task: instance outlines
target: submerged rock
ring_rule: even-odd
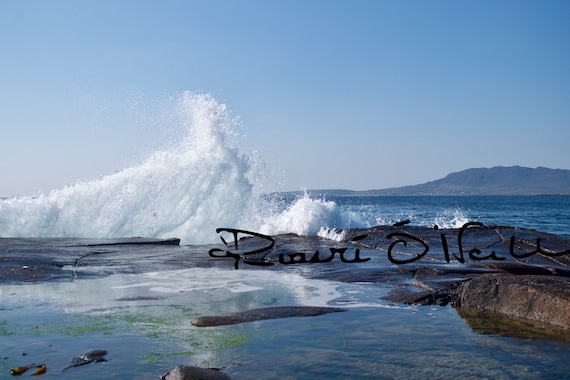
[[[67,366],[62,370],[66,370],[70,368],[80,366],[94,362],[105,362],[108,360],[103,356],[107,355],[107,350],[92,350],[78,357],[72,358],[71,365]]]
[[[203,316],[191,321],[192,325],[199,327],[203,327],[229,325],[261,320],[295,317],[303,317],[316,316],[336,312],[346,311],[346,309],[339,308],[325,307],[293,306],[284,306],[282,307],[275,307],[255,309],[229,315],[221,316]]]
[[[230,378],[228,375],[218,369],[212,368],[204,368],[192,366],[181,365],[176,367],[170,372],[166,374],[161,377],[162,380],[229,380]]]

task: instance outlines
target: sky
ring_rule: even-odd
[[[520,166],[570,169],[570,1],[517,1],[252,0],[162,1],[132,0],[62,1],[0,0],[0,196],[32,195],[113,173],[137,161],[175,135],[163,117],[172,99],[187,91],[210,94],[239,118],[248,149],[257,152],[275,178],[275,190],[328,189],[379,189],[424,183],[471,167]]]

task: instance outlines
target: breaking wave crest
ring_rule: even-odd
[[[179,98],[171,114],[161,127],[169,131],[181,129],[180,137],[166,148],[156,150],[140,163],[95,180],[76,183],[61,189],[40,195],[0,199],[0,237],[28,237],[115,238],[140,236],[150,238],[180,237],[183,244],[219,243],[216,228],[238,228],[270,235],[290,233],[301,235],[315,235],[341,241],[349,228],[359,228],[392,223],[407,217],[413,224],[457,228],[466,221],[465,215],[459,210],[417,220],[413,214],[406,215],[395,205],[384,204],[380,213],[378,207],[356,209],[337,204],[332,200],[313,198],[306,193],[296,198],[273,196],[271,186],[259,158],[253,154],[246,154],[238,148],[237,121],[230,117],[225,105],[219,103],[209,95],[184,92]]]
[[[0,200],[0,237],[81,237],[104,238],[143,236],[156,238],[179,237],[186,244],[199,244],[219,241],[214,230],[219,227],[232,227],[262,231],[267,234],[294,233],[303,235],[316,234],[321,227],[336,223],[339,218],[337,206],[333,203],[302,197],[288,207],[271,202],[260,195],[256,188],[262,185],[253,178],[264,178],[257,173],[256,156],[242,154],[232,142],[236,134],[235,121],[230,118],[225,106],[208,95],[186,92],[181,95],[175,111],[181,126],[186,129],[184,137],[167,148],[156,151],[139,164],[95,180],[78,183],[45,194]]]

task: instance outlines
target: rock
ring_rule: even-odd
[[[487,273],[485,274],[473,274],[470,280],[450,284],[447,288],[434,291],[417,292],[406,289],[396,289],[389,294],[386,299],[397,302],[415,305],[439,305],[443,306],[450,303],[464,314],[476,314],[477,310],[495,313],[494,320],[503,317],[522,319],[535,324],[556,326],[565,329],[570,329],[570,278],[560,276],[512,274],[508,273]]]
[[[191,322],[193,326],[202,327],[228,325],[261,320],[295,317],[301,317],[316,316],[334,312],[346,311],[346,309],[329,307],[290,306],[285,306],[281,307],[275,307],[255,309],[229,315],[221,316],[203,316],[196,319]]]
[[[454,304],[458,306],[488,310],[508,316],[546,323],[565,328],[570,328],[570,279],[566,277],[554,276],[516,275],[500,273],[502,274],[484,274],[476,276],[460,285],[455,296]]]
[[[456,296],[455,298],[457,284],[453,284],[447,289],[443,289],[432,292],[414,292],[404,291],[400,292],[396,291],[391,292],[385,299],[390,301],[412,305],[434,305],[445,306],[450,303],[454,303]]]
[[[166,380],[229,380],[230,378],[228,375],[222,372],[218,369],[212,368],[203,368],[192,366],[181,365],[176,367],[170,372],[162,376],[161,379]]]
[[[108,354],[106,350],[92,350],[78,357],[72,358],[71,365],[67,366],[62,370],[66,370],[70,368],[79,366],[87,364],[94,362],[105,362],[107,361],[104,356]]]

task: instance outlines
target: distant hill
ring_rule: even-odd
[[[371,195],[519,195],[570,194],[570,170],[543,168],[545,167],[530,168],[517,166],[509,167],[498,166],[491,168],[473,168],[449,174],[444,178],[418,185],[380,190],[365,191]]]
[[[551,169],[542,167],[532,168],[518,166],[506,167],[498,166],[491,168],[473,168],[449,174],[444,178],[422,184],[410,186],[377,190],[360,191],[342,190],[312,190],[307,192],[311,194],[326,194],[340,196],[345,195],[570,195],[570,170],[558,169]]]

